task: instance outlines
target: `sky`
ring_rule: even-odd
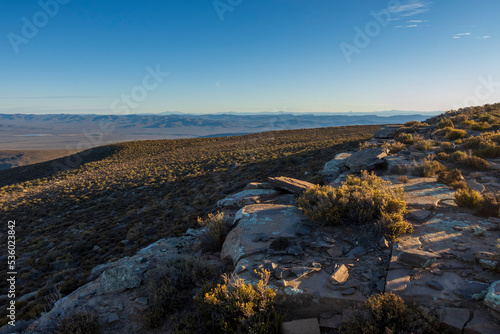
[[[0,0],[0,113],[83,113],[106,114],[155,113],[170,111],[188,113],[240,112],[244,113],[285,111],[297,113],[342,112],[364,112],[394,110],[423,111],[442,111],[473,105],[500,102],[500,1],[496,0],[240,0],[153,0],[143,1],[121,0],[18,0],[14,1]]]

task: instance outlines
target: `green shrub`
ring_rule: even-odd
[[[230,228],[230,224],[224,217],[223,213],[218,212],[215,215],[211,213],[204,219],[198,217],[198,222],[201,226],[206,227],[206,231],[202,239],[202,246],[204,250],[211,251],[217,251],[221,249],[224,242],[228,233]]]
[[[468,158],[468,154],[462,151],[456,151],[452,153],[451,156],[455,161],[462,161]]]
[[[404,183],[405,183],[405,184],[409,182],[409,178],[406,176],[399,176],[398,179],[399,182]]]
[[[403,218],[406,211],[406,205],[402,188],[392,188],[390,182],[384,180],[373,174],[363,171],[360,177],[350,175],[345,183],[341,187],[335,188],[328,186],[316,186],[303,193],[298,200],[299,205],[310,218],[316,221],[332,224],[338,224],[344,222],[363,224],[370,223],[378,224],[391,237],[395,237],[393,231],[399,228],[405,233],[411,232],[411,225],[407,225]]]
[[[454,130],[452,127],[446,127],[435,131],[433,134],[435,136],[445,136],[450,132]]]
[[[437,175],[440,172],[445,170],[446,168],[444,165],[430,157],[428,158],[424,158],[423,164],[421,166],[422,172],[422,176],[425,177],[429,177]]]
[[[450,156],[448,156],[450,155],[444,152],[439,152],[436,154],[436,158],[439,160],[444,160],[444,161],[448,160]]]
[[[430,125],[424,122],[414,121],[409,121],[404,124],[405,127],[422,127]]]
[[[147,274],[152,276],[148,287],[149,299],[149,305],[146,311],[144,321],[146,327],[152,329],[157,328],[163,324],[170,316],[182,310],[193,298],[195,294],[194,289],[198,286],[202,286],[206,281],[214,279],[217,275],[215,269],[203,264],[197,259],[188,257],[169,260],[166,264],[156,268]]]
[[[432,146],[433,142],[430,140],[417,140],[412,146],[420,151],[422,151],[429,150]]]
[[[500,196],[496,196],[492,194],[487,194],[489,195],[485,195],[483,199],[480,203],[478,207],[475,212],[475,216],[476,215],[483,217],[491,217],[500,218]]]
[[[404,143],[395,141],[397,142],[390,143],[388,141],[381,146],[389,151],[389,153],[394,154],[406,149],[406,145]]]
[[[95,313],[86,311],[84,312],[79,312],[75,314],[70,314],[64,317],[59,325],[56,333],[61,334],[66,334],[70,333],[75,334],[97,334],[101,333],[100,324],[99,326],[98,317]]]
[[[467,132],[464,130],[459,129],[455,129],[450,131],[446,134],[446,138],[449,140],[455,140],[463,138],[467,136]]]
[[[472,124],[470,128],[475,131],[483,131],[487,130],[491,128],[491,125],[489,123],[485,122],[478,122],[480,123],[476,123]]]
[[[453,169],[451,170],[447,170],[441,171],[438,175],[437,182],[445,184],[450,186],[455,189],[458,189],[466,187],[466,184],[464,180],[463,182],[463,177],[461,171],[457,169]]]
[[[349,316],[341,329],[341,333],[350,334],[386,334],[390,333],[413,334],[437,334],[444,333],[439,327],[438,317],[425,307],[415,305],[409,306],[404,302],[402,298],[392,293],[384,293],[386,294],[373,295],[369,297],[362,307],[349,310]]]
[[[470,168],[476,170],[489,170],[491,167],[489,163],[485,160],[479,157],[475,156],[471,156],[466,159],[465,158],[464,163]]]
[[[464,188],[462,189],[458,189],[456,193],[455,192],[454,200],[458,206],[462,207],[471,208],[475,208],[481,203],[483,199],[480,193],[472,189],[468,188]]]
[[[452,143],[445,141],[443,142],[440,143],[441,150],[442,148],[445,152],[450,153],[454,150],[454,145]]]
[[[448,128],[446,127],[453,128],[454,128],[454,125],[451,119],[449,118],[442,118],[438,124],[438,127],[441,129]]]
[[[414,143],[413,135],[409,133],[399,133],[395,138],[395,140],[402,143],[411,145],[412,144]]]
[[[255,285],[247,283],[242,279],[236,276],[228,277],[224,275],[224,283],[213,287],[205,286],[201,294],[196,299],[200,313],[203,319],[203,324],[208,333],[256,333],[260,334],[273,333],[279,334],[283,317],[275,308],[275,300],[276,292],[267,286],[270,275],[270,271],[262,271],[260,281]]]

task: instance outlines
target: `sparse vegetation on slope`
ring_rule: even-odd
[[[359,141],[369,139],[380,126],[343,127],[272,132],[235,137],[131,142],[99,147],[65,159],[0,171],[0,216],[3,221],[15,219],[19,227],[16,231],[18,256],[18,297],[33,292],[38,292],[25,302],[18,302],[17,320],[38,316],[46,306],[46,298],[56,286],[64,296],[87,282],[87,278],[93,266],[130,255],[159,239],[182,233],[188,228],[197,226],[197,218],[214,211],[216,202],[228,194],[240,189],[249,182],[262,180],[271,175],[280,175],[302,178],[305,172],[318,170],[339,151],[358,147]],[[0,325],[4,324],[6,311],[2,309]],[[5,290],[7,281],[1,280],[0,289]],[[2,225],[1,232],[5,232],[6,225]]]

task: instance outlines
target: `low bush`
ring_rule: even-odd
[[[211,213],[204,219],[198,217],[198,223],[202,226],[206,228],[206,232],[202,238],[202,246],[204,250],[209,251],[217,251],[221,249],[224,242],[229,231],[230,227],[228,220],[224,218],[224,214],[219,212],[215,215]]]
[[[370,296],[366,302],[361,307],[352,309],[348,312],[349,316],[341,329],[341,333],[348,334],[386,334],[390,333],[413,334],[436,334],[445,333],[439,327],[439,323],[435,313],[424,307],[414,305],[410,306],[405,303],[402,298],[392,293],[386,293],[384,294],[374,295]]]
[[[411,225],[405,222],[403,217],[406,212],[406,205],[402,188],[393,188],[390,183],[373,174],[363,171],[360,177],[350,175],[345,183],[341,187],[335,188],[328,186],[316,186],[303,193],[298,200],[299,205],[309,217],[315,221],[332,224],[339,224],[343,222],[358,224],[374,223],[382,228],[389,237],[395,237],[400,234],[411,232]]]
[[[404,183],[405,183],[405,184],[409,182],[409,178],[406,176],[399,176],[398,179],[399,182]]]
[[[395,138],[396,141],[406,144],[408,144],[412,145],[414,142],[413,135],[410,133],[399,133]]]
[[[467,136],[467,132],[465,130],[457,129],[453,129],[446,134],[446,138],[449,140],[457,140],[463,138]]]
[[[445,141],[440,143],[440,148],[444,150],[445,152],[450,153],[454,151],[455,147],[456,146],[452,145],[454,144],[447,141]]]
[[[458,189],[456,193],[455,192],[454,200],[458,206],[462,207],[471,208],[476,208],[481,203],[483,199],[480,193],[472,189],[468,188],[464,188],[462,189]]]
[[[476,215],[483,217],[491,217],[500,218],[500,196],[496,196],[492,194],[487,194],[489,195],[485,195],[483,199],[480,203],[475,212],[475,216]]]
[[[466,158],[463,162],[470,168],[476,170],[489,170],[491,167],[489,163],[485,160],[479,157],[475,156],[471,156]]]
[[[270,275],[270,271],[262,271],[260,281],[255,285],[247,283],[242,279],[237,276],[228,277],[224,275],[224,282],[215,286],[205,286],[201,293],[196,299],[199,311],[203,321],[203,325],[208,333],[256,333],[261,334],[274,333],[279,334],[283,316],[275,309],[275,300],[276,292],[267,286]]]
[[[466,187],[466,184],[464,180],[463,182],[463,177],[461,171],[457,169],[453,169],[451,170],[447,170],[441,171],[438,175],[437,182],[445,184],[450,186],[455,189],[458,189]]]
[[[84,311],[73,314],[70,314],[64,317],[57,329],[56,334],[66,334],[70,333],[75,334],[97,334],[101,333],[101,328],[99,324],[98,317],[95,313],[87,311]]]
[[[422,151],[429,150],[432,146],[433,142],[430,140],[417,140],[412,146],[420,151]]]
[[[446,167],[438,161],[434,160],[432,156],[427,157],[429,158],[424,158],[424,159],[423,163],[419,166],[417,166],[416,172],[416,174],[422,174],[417,176],[429,177],[437,175],[440,172],[446,170]]]
[[[455,161],[462,161],[468,158],[468,154],[462,151],[456,151],[452,153],[451,156]]]
[[[439,129],[433,132],[433,135],[436,136],[440,136],[444,137],[445,136],[450,132],[454,130],[454,128],[450,127],[444,127],[446,128]]]
[[[438,124],[438,127],[441,129],[448,128],[446,127],[453,128],[454,128],[454,125],[451,119],[449,118],[442,118]]]
[[[388,141],[381,146],[389,151],[389,153],[394,154],[406,149],[406,145],[404,143],[395,141],[397,142],[390,143]]]
[[[187,304],[192,300],[195,294],[194,289],[198,286],[202,286],[206,282],[214,279],[217,275],[215,269],[203,264],[197,259],[188,257],[170,260],[164,265],[156,268],[148,273],[152,278],[148,287],[149,297],[149,306],[146,312],[144,322],[147,328],[153,329],[159,327],[171,316],[178,312],[182,311]]]
[[[480,123],[475,123],[470,126],[471,129],[475,131],[485,131],[491,128],[491,125],[489,123],[485,122],[478,122]]]

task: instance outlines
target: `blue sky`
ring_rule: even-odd
[[[438,1],[402,0],[381,1],[375,0],[180,0],[176,1],[82,0],[0,1],[0,113],[152,113],[168,111],[193,112],[255,112],[284,110],[290,112],[363,112],[387,110],[411,110],[426,111],[447,110],[462,106],[500,102],[500,2],[496,0],[442,0]]]

